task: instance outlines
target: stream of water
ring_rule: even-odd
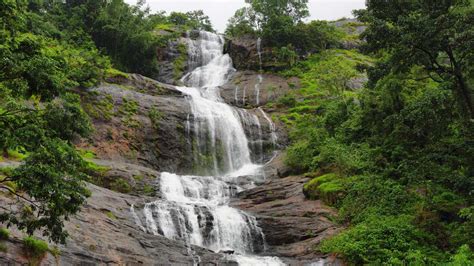
[[[216,251],[233,251],[235,255],[228,255],[240,265],[284,265],[277,257],[263,257],[255,255],[265,251],[265,238],[257,222],[256,218],[237,209],[229,206],[229,201],[236,193],[252,186],[253,181],[264,178],[260,164],[264,163],[262,131],[259,119],[255,114],[228,105],[220,98],[219,87],[225,83],[234,71],[231,58],[223,53],[224,41],[222,36],[207,32],[200,32],[197,38],[187,40],[189,64],[193,70],[181,79],[185,86],[177,88],[186,96],[191,108],[186,124],[186,135],[191,141],[195,164],[204,166],[206,175],[179,175],[172,173],[161,173],[159,185],[162,198],[146,204],[143,211],[146,223],[142,226],[147,232],[176,240],[184,241],[188,246],[197,245]],[[251,144],[243,126],[255,124],[252,139],[258,140]],[[276,142],[275,129],[272,122],[262,109],[260,111],[272,130],[271,141]],[[238,179],[245,175],[249,181],[243,185]],[[199,258],[195,258],[195,263],[199,263]],[[252,157],[251,147],[254,152]]]

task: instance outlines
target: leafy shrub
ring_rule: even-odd
[[[30,236],[23,238],[23,245],[25,252],[26,253],[28,257],[38,259],[43,257],[49,249],[49,247],[47,243],[41,240],[35,238],[31,236]]]
[[[5,240],[9,239],[10,234],[9,230],[3,227],[0,227],[0,240]]]
[[[448,264],[449,266],[466,265],[474,265],[474,252],[470,249],[468,245],[462,245],[457,251],[450,259],[450,261]]]
[[[323,241],[321,247],[321,251],[335,253],[343,256],[345,260],[356,265],[360,265],[368,263],[382,264],[385,263],[399,264],[416,263],[429,264],[435,262],[439,254],[434,253],[426,246],[427,236],[413,225],[411,221],[413,217],[403,216],[374,216],[370,217],[365,221],[353,227],[330,239]]]

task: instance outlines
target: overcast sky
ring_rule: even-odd
[[[214,26],[219,32],[223,32],[225,29],[227,21],[234,13],[238,9],[244,6],[244,0],[147,0],[146,2],[153,11],[163,10],[168,12],[175,11],[185,12],[195,10],[202,9],[210,18]],[[311,15],[310,19],[329,20],[335,20],[342,17],[352,17],[351,11],[354,9],[364,8],[365,4],[365,0],[309,0],[309,8]],[[126,3],[134,4],[138,1],[135,0],[125,0]]]

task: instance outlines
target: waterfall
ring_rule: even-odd
[[[260,103],[259,96],[260,98],[260,87],[263,81],[263,77],[260,73],[257,77],[257,82],[255,85],[256,104],[258,106]],[[261,44],[261,40],[260,36],[257,40],[257,52],[259,60],[259,69],[261,73],[262,71],[262,57]]]
[[[188,39],[189,66],[192,70],[181,79],[185,87],[177,87],[185,96],[189,103],[191,112],[187,117],[185,127],[186,137],[190,139],[196,168],[193,175],[180,175],[164,172],[159,177],[160,198],[145,205],[143,212],[146,221],[142,227],[147,232],[183,242],[188,246],[197,245],[216,251],[233,250],[237,254],[229,256],[241,265],[283,265],[277,257],[260,257],[255,255],[265,250],[265,242],[263,232],[258,226],[256,218],[228,205],[231,199],[237,193],[250,186],[256,179],[243,184],[241,177],[249,177],[260,176],[261,166],[252,162],[263,163],[262,130],[258,116],[228,105],[220,98],[219,87],[227,82],[228,77],[235,71],[230,56],[223,53],[224,39],[221,35],[200,31],[198,38]],[[248,128],[253,139],[250,143],[244,127]],[[243,89],[245,98],[245,86]]]
[[[261,41],[262,41],[260,37],[257,40],[257,53],[259,58],[259,62],[260,70],[262,69],[262,58],[261,45]]]

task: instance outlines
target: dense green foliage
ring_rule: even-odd
[[[149,76],[157,72],[157,66],[156,51],[157,47],[165,46],[169,40],[178,37],[187,30],[198,29],[213,30],[208,17],[201,10],[184,13],[172,12],[168,17],[164,12],[151,14],[149,9],[144,7],[146,1],[138,1],[137,5],[128,5],[122,0],[108,0],[60,1],[47,0],[45,1],[29,1],[29,10],[28,17],[32,32],[44,34],[50,37],[56,37],[82,47],[95,47],[107,53],[115,67],[123,71],[143,74]],[[161,29],[169,32],[167,34],[160,34]],[[86,61],[94,60],[93,56]]]
[[[474,54],[472,50],[474,46],[474,7],[471,0],[458,0],[438,2],[434,1],[412,1],[408,3],[397,1],[386,3],[374,0],[367,2],[367,9],[356,12],[360,20],[368,23],[369,27],[363,35],[367,40],[366,50],[372,52],[387,52],[387,57],[380,69],[372,75],[372,80],[376,81],[391,71],[399,73],[408,73],[413,65],[422,66],[426,71],[425,75],[441,83],[446,83],[448,87],[454,91],[456,98],[459,98],[460,105],[470,118],[474,118],[474,103],[472,99],[474,76]],[[397,9],[401,12],[392,12]]]
[[[58,242],[64,242],[67,233],[63,231],[62,220],[77,212],[88,194],[83,182],[85,165],[80,156],[70,144],[75,136],[87,136],[91,129],[89,120],[80,107],[79,98],[70,91],[71,87],[90,86],[98,82],[104,69],[108,67],[108,61],[99,55],[96,48],[92,46],[78,46],[50,35],[54,30],[47,22],[42,22],[28,10],[28,6],[21,1],[3,1],[1,10],[5,13],[1,16],[0,47],[1,58],[0,89],[0,144],[4,157],[10,157],[13,151],[24,155],[16,158],[27,157],[19,168],[2,172],[0,179],[0,189],[15,196],[20,204],[9,212],[0,212],[0,221],[8,225],[14,225],[30,234],[37,230],[44,229],[43,234]],[[40,28],[45,28],[44,32],[36,31]]]
[[[340,46],[340,42],[344,32],[325,21],[312,21],[306,24],[301,20],[309,15],[307,4],[308,0],[287,0],[283,1],[267,0],[247,0],[248,6],[242,8],[236,11],[233,17],[230,18],[226,30],[226,34],[233,37],[250,36],[256,38],[257,36],[262,38],[265,47],[269,47],[273,48],[274,60],[279,61],[291,66],[300,57],[326,49]]]
[[[472,16],[473,7],[464,1],[448,1],[450,6],[434,5],[432,1],[414,1],[412,6],[400,1],[383,2],[369,1],[368,10],[359,12],[370,26],[364,35],[368,42],[365,50],[373,59],[353,51],[329,50],[311,56],[282,74],[289,76],[300,76],[303,87],[280,99],[278,105],[290,109],[280,118],[289,125],[292,143],[288,149],[286,162],[296,173],[310,172],[315,178],[305,186],[305,194],[310,198],[320,199],[339,209],[338,222],[349,226],[344,232],[325,242],[319,247],[323,252],[336,253],[352,264],[434,264],[473,265],[474,169],[473,124],[460,87],[470,86],[473,50],[469,49],[472,38],[468,21]],[[363,76],[366,69],[370,78],[365,88],[353,89],[351,83]],[[454,60],[459,63],[461,58],[464,65],[459,70],[466,81],[463,86],[457,77]],[[453,48],[453,57],[449,56],[443,45]],[[417,41],[426,51],[418,54]],[[410,32],[410,25],[416,26],[416,32]],[[447,22],[450,28],[444,28],[441,22]]]

